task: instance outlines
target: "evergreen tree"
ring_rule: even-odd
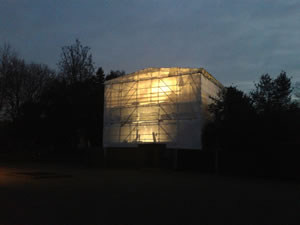
[[[267,74],[261,76],[259,83],[255,84],[255,88],[250,94],[254,105],[256,109],[257,113],[262,114],[276,113],[281,111],[288,110],[292,104],[291,97],[292,90],[291,82],[291,78],[287,77],[286,72],[282,71],[277,78],[273,79]]]

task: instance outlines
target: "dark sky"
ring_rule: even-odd
[[[0,0],[0,44],[8,42],[29,62],[44,63],[55,69],[58,61],[62,46],[73,44],[77,38],[85,45],[90,46],[96,66],[102,66],[107,73],[112,69],[124,70],[128,73],[148,67],[203,67],[225,85],[234,84],[244,90],[248,90],[261,74],[268,73],[275,76],[283,69],[296,81],[300,80],[300,1],[295,0],[151,0]]]

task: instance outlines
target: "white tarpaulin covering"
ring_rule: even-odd
[[[107,81],[105,85],[104,128],[104,132],[103,143],[104,147],[128,147],[143,143],[166,143],[168,148],[201,149],[201,134],[203,126],[207,117],[207,106],[211,101],[210,96],[215,97],[222,86],[219,82],[203,69],[179,68],[150,68]]]

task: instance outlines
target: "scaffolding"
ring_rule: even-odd
[[[215,78],[202,68],[196,69],[174,67],[176,68],[149,68],[104,82],[105,84],[104,128],[103,137],[103,143],[104,147],[129,147],[136,146],[141,143],[164,143],[170,148],[201,149],[201,134],[203,126],[207,118],[207,106],[211,101],[210,97],[216,97],[222,85]]]

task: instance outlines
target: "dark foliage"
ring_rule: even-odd
[[[291,79],[287,77],[285,72],[281,72],[279,76],[274,80],[267,74],[261,76],[259,83],[255,84],[255,89],[250,94],[254,104],[254,106],[258,114],[267,114],[285,111],[289,109],[292,106],[291,101],[291,96],[292,90],[291,83]]]
[[[58,64],[60,70],[57,75],[46,66],[37,64],[27,64],[24,60],[20,59],[7,44],[1,49],[0,68],[0,111],[1,121],[0,128],[1,136],[0,138],[1,150],[6,151],[7,149],[21,151],[25,151],[43,153],[51,151],[62,152],[96,146],[101,146],[102,139],[104,89],[105,74],[101,66],[94,74],[94,65],[89,47],[82,46],[77,39],[75,44],[63,47],[61,57]],[[122,74],[118,72],[115,74]]]
[[[105,77],[106,80],[110,80],[115,78],[120,77],[124,75],[125,75],[125,71],[121,71],[117,70],[115,71],[111,70],[109,74]]]
[[[92,55],[90,52],[90,48],[87,46],[83,46],[77,38],[74,45],[66,46],[62,47],[62,52],[60,57],[60,61],[58,63],[59,70],[59,75],[66,80],[68,84],[73,84],[77,82],[81,82],[92,77],[94,74],[94,63],[92,59]]]
[[[221,155],[227,160],[222,163],[224,171],[230,167],[231,172],[238,172],[243,168],[249,172],[250,167],[253,174],[265,174],[275,176],[293,176],[300,172],[300,166],[292,159],[300,157],[300,152],[296,151],[300,146],[299,137],[300,117],[300,110],[296,103],[291,98],[292,89],[291,84],[291,79],[287,77],[286,72],[282,72],[273,80],[268,74],[262,75],[259,82],[249,96],[234,87],[229,87],[222,90],[219,94],[219,96],[210,107],[210,111],[214,114],[214,120],[205,127],[204,138],[205,147],[211,149],[221,149]],[[247,155],[247,158],[252,158],[252,164],[247,165],[248,160],[244,157],[236,157],[241,154]],[[236,163],[240,160],[245,163]],[[231,158],[225,156],[231,154]],[[233,165],[237,166],[233,169]],[[294,168],[292,170],[287,168]]]
[[[296,82],[294,90],[294,95],[296,99],[296,105],[297,103],[299,107],[300,105],[300,82]]]
[[[204,133],[207,136],[203,139],[209,148],[212,145],[216,146],[217,145],[223,149],[229,149],[233,151],[246,150],[244,149],[239,149],[242,143],[246,145],[252,142],[252,123],[255,118],[255,114],[253,106],[250,98],[241,91],[234,87],[231,86],[220,91],[218,98],[214,99],[214,103],[209,106],[209,110],[214,116],[214,121],[208,124]],[[210,136],[212,140],[207,140]],[[244,129],[247,127],[249,129]]]
[[[76,40],[75,44],[63,47],[60,59],[58,63],[59,70],[57,74],[46,66],[38,64],[29,64],[17,55],[9,45],[4,45],[0,50],[0,152],[23,151],[27,154],[44,154],[49,152],[64,153],[75,153],[82,149],[102,146],[103,111],[104,101],[104,82],[125,75],[124,71],[111,71],[106,77],[102,68],[95,69],[89,47],[81,45],[80,41]],[[201,164],[202,170],[210,171],[214,169],[213,163],[217,161],[214,154],[218,148],[220,171],[244,174],[264,174],[278,176],[297,176],[300,172],[299,158],[300,138],[299,132],[300,122],[300,111],[299,107],[300,85],[296,82],[294,95],[292,99],[291,79],[287,76],[285,72],[281,72],[274,80],[268,74],[262,75],[254,90],[248,95],[234,87],[224,88],[210,106],[209,110],[213,116],[213,120],[205,127],[203,139],[205,149],[214,150],[196,154],[184,152],[182,165],[194,168],[189,162]]]

